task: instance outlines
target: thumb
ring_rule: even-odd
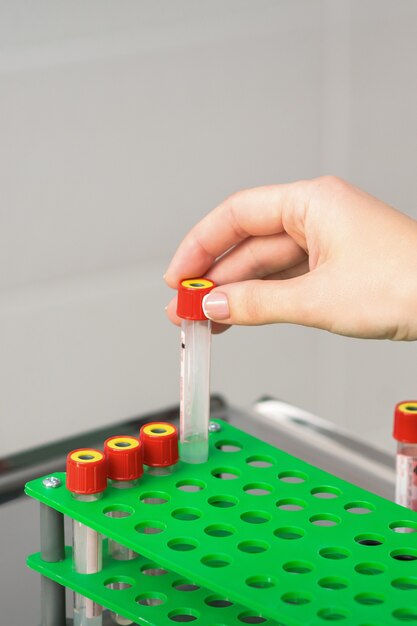
[[[213,321],[225,324],[250,325],[257,325],[277,323],[288,323],[299,324],[321,328],[328,328],[328,320],[324,319],[329,309],[327,299],[318,284],[315,271],[295,278],[284,280],[252,280],[222,285],[205,296],[203,302],[203,309],[206,316]]]

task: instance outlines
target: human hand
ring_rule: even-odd
[[[205,314],[215,322],[213,329],[216,333],[232,324],[253,325],[277,323],[293,323],[324,329],[334,333],[355,337],[417,340],[417,222],[357,188],[337,178],[327,177],[280,185],[267,186],[241,191],[228,198],[199,222],[186,236],[173,257],[165,276],[168,285],[176,289],[181,279],[206,276],[219,285],[204,300]],[[168,316],[175,324],[181,322],[175,313],[176,301],[175,297],[167,307]]]

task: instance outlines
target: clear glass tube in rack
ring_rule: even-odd
[[[102,536],[96,531],[76,520],[73,520],[73,558],[74,568],[78,573],[87,574],[93,574],[102,570]],[[91,599],[85,597],[78,593],[74,593],[74,626],[102,626],[102,607]],[[87,495],[75,495],[74,497],[85,502],[90,502],[99,499],[102,493]]]
[[[130,490],[137,486],[138,480],[143,475],[143,462],[142,443],[138,438],[124,435],[116,435],[107,439],[104,443],[104,451],[107,463],[107,476],[111,480],[112,489],[123,490]],[[127,561],[135,559],[138,555],[135,551],[109,537],[108,542],[108,553],[114,559],[120,561]],[[120,507],[115,507],[107,511],[106,515],[113,518],[121,518],[128,517],[131,513]],[[111,617],[114,623],[123,626],[130,626],[134,622],[115,612],[111,612]],[[119,581],[109,583],[111,589],[122,589],[126,587],[126,583]]]
[[[108,548],[109,554],[114,560],[127,561],[135,559],[138,555],[134,550],[115,541],[109,538],[108,541]],[[134,623],[132,620],[114,612],[111,612],[111,616],[115,624],[122,626],[129,626]],[[121,481],[115,481],[112,483],[115,488],[122,489],[129,489],[137,485],[137,480]],[[110,512],[111,517],[120,518],[129,516],[131,514],[124,511],[116,510]],[[126,585],[122,582],[112,583],[112,589],[123,589]]]
[[[106,459],[101,451],[89,448],[83,448],[71,451],[67,456],[66,471],[66,487],[73,497],[87,508],[94,502],[100,499],[107,487]],[[94,574],[102,570],[102,535],[74,518],[72,522],[73,536],[73,569],[80,574]],[[74,626],[102,626],[102,617],[103,607],[79,593],[74,593],[74,617],[73,622]]]

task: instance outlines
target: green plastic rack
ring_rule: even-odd
[[[102,572],[83,576],[72,571],[71,549],[67,548],[65,560],[55,563],[45,563],[39,553],[28,558],[28,566],[45,576],[88,597],[143,626],[168,626],[176,622],[195,622],[197,626],[239,626],[244,623],[272,626],[324,626],[326,622],[339,621],[347,626],[385,626],[417,621],[417,514],[323,471],[219,420],[220,430],[210,434],[210,455],[207,463],[196,466],[179,462],[171,474],[160,477],[146,473],[135,488],[121,490],[110,485],[101,500],[87,503],[75,500],[65,488],[65,473],[53,474],[62,480],[62,487],[47,489],[39,478],[25,485],[28,495],[134,550],[141,556],[131,561],[116,561],[105,554]],[[115,511],[124,517],[112,517]]]

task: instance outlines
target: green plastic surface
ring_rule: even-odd
[[[172,626],[177,621],[196,621],[199,626],[210,626],[219,623],[219,619],[231,626],[241,626],[245,623],[258,623],[267,626],[281,626],[276,621],[264,619],[242,606],[229,601],[225,594],[220,595],[198,586],[193,581],[161,568],[157,564],[139,556],[132,561],[124,562],[114,560],[105,553],[103,559],[103,569],[100,573],[89,575],[87,584],[85,575],[77,574],[72,571],[72,549],[67,547],[65,560],[58,563],[47,563],[42,560],[39,553],[29,557],[28,564],[31,568],[63,585],[83,594],[88,585],[89,597],[112,611],[117,612],[143,626]],[[112,588],[113,581],[121,582],[123,588]]]
[[[179,463],[171,475],[163,476],[144,475],[137,487],[126,490],[109,487],[100,501],[89,503],[76,501],[65,488],[46,489],[40,478],[27,484],[26,493],[131,548],[160,565],[229,600],[247,607],[251,614],[261,614],[285,626],[318,625],[333,621],[360,626],[375,626],[417,621],[417,514],[331,475],[285,453],[223,422],[221,432],[210,434],[210,458],[206,464],[195,466]],[[84,595],[95,598],[93,587],[93,574],[85,578]],[[212,626],[233,623],[223,613]],[[115,510],[131,514],[126,517],[109,517],[105,514]],[[71,574],[67,567],[68,586],[74,588],[77,574]],[[49,573],[60,564],[47,564]],[[147,611],[160,610],[160,607],[145,607]],[[117,567],[133,567],[119,561]],[[409,532],[397,532],[405,527]]]

